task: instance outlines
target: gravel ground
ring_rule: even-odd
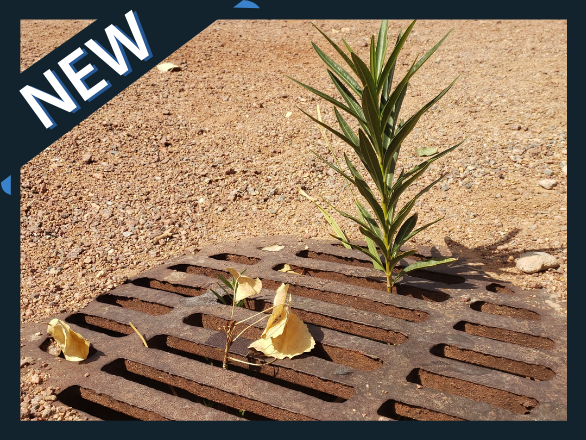
[[[343,181],[312,158],[309,148],[330,156],[318,128],[295,107],[314,113],[319,103],[326,122],[333,122],[332,108],[289,80],[287,75],[333,95],[324,65],[310,46],[312,40],[330,55],[334,52],[308,21],[275,21],[217,21],[166,60],[182,67],[180,72],[151,71],[32,160],[21,169],[21,322],[40,321],[59,312],[74,312],[105,291],[172,256],[191,253],[204,245],[247,237],[276,234],[328,238],[329,228],[319,212],[297,194],[299,186],[315,197],[324,196],[343,209],[352,211]],[[414,150],[422,146],[445,148],[467,138],[463,146],[435,163],[408,196],[445,172],[446,179],[416,203],[421,223],[445,216],[443,221],[419,235],[414,244],[432,245],[474,262],[482,272],[525,288],[544,289],[550,294],[552,307],[566,313],[567,279],[567,21],[418,21],[403,50],[397,78],[417,56],[430,48],[453,27],[452,34],[410,83],[402,114],[411,115],[460,74],[455,87],[424,117],[403,145],[400,166],[412,166],[420,161]],[[22,71],[92,21],[21,21]],[[60,413],[51,408],[52,391],[42,387],[43,366],[34,365],[21,368],[21,415],[23,419],[78,418],[72,411]],[[378,31],[378,21],[319,21],[314,22],[339,44],[343,37],[360,56],[367,57],[368,37]],[[558,258],[561,268],[528,276],[517,269],[514,261],[525,251],[544,251]],[[409,24],[406,20],[390,22],[391,36]],[[548,191],[537,183],[543,179],[555,179],[558,184]],[[349,223],[340,220],[352,239],[360,236]],[[348,148],[333,140],[336,152],[348,152]]]

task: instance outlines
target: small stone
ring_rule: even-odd
[[[20,368],[21,368],[27,365],[33,365],[35,362],[33,358],[29,357],[24,357],[26,358],[21,358],[20,363]]]
[[[277,210],[273,208],[271,208],[270,210],[269,208],[269,213],[272,214],[276,214],[277,212]]]
[[[47,348],[47,353],[56,357],[60,355],[62,351],[60,347],[58,345],[54,344],[50,344]]]
[[[219,206],[218,208],[218,212],[222,212],[224,211],[224,207],[223,206]]]
[[[170,111],[168,110],[163,110],[162,114],[165,115],[170,115]]]
[[[86,378],[90,376],[90,373],[86,373],[85,372],[84,377],[86,377]]]
[[[565,165],[562,167],[562,171],[564,175],[567,175],[567,165]]]
[[[540,181],[539,180],[539,185],[545,189],[550,190],[555,187],[558,183],[556,180],[552,179],[544,179]]]
[[[82,156],[82,162],[87,164],[91,163],[93,158],[91,153],[87,153]]]
[[[559,267],[559,263],[555,257],[544,252],[526,252],[521,255],[517,262],[516,267],[522,271],[526,273],[535,273],[546,270],[550,268],[555,268]]]
[[[41,379],[39,375],[35,373],[30,379],[31,383],[35,384],[39,384],[41,381]]]
[[[450,187],[447,183],[445,183],[441,186],[441,190],[446,191],[447,191],[451,188]]]
[[[47,418],[48,417],[52,414],[53,410],[53,409],[49,407],[44,410],[41,415],[43,418]]]
[[[550,176],[554,173],[553,172],[551,169],[544,169],[543,172],[543,174]]]
[[[132,231],[125,231],[124,233],[123,231],[123,236],[126,238],[130,237],[133,233]]]

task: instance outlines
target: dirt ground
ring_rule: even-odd
[[[280,234],[328,239],[329,227],[315,207],[298,195],[298,186],[314,197],[323,196],[350,213],[353,209],[343,180],[312,158],[309,148],[330,157],[318,127],[295,107],[314,113],[319,103],[327,123],[335,119],[330,105],[288,80],[287,75],[334,95],[325,67],[310,45],[312,40],[335,59],[333,50],[308,21],[252,21],[217,21],[166,60],[182,67],[180,72],[151,71],[32,160],[21,169],[21,322],[40,321],[59,312],[73,312],[124,280],[173,256],[190,253],[210,243],[255,236]],[[403,117],[411,115],[460,75],[453,89],[426,114],[402,146],[400,166],[410,167],[421,161],[414,150],[422,146],[445,148],[468,138],[459,149],[436,162],[407,197],[445,172],[448,176],[416,204],[420,225],[441,216],[446,218],[417,237],[413,244],[434,245],[470,262],[490,275],[526,288],[543,289],[551,295],[552,307],[565,314],[567,305],[567,21],[422,21],[418,22],[404,48],[395,78],[401,77],[416,56],[425,52],[453,28],[448,39],[413,79],[403,105]],[[92,22],[28,20],[21,22],[21,72]],[[42,387],[43,367],[37,364],[22,372],[21,413],[22,419],[76,419],[75,411],[59,413],[51,406],[52,392]],[[363,59],[367,57],[369,36],[378,32],[379,21],[315,21],[338,44],[343,37]],[[545,251],[560,261],[561,268],[528,276],[516,268],[515,260],[526,251]],[[390,21],[390,33],[393,37],[410,22]],[[557,185],[548,191],[537,184],[541,179],[556,179]],[[360,238],[354,226],[340,219],[350,238]],[[335,151],[351,153],[339,141],[333,140]],[[154,240],[167,231],[171,237]]]

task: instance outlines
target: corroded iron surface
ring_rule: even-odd
[[[422,270],[403,279],[391,294],[386,292],[384,280],[359,253],[331,243],[287,237],[265,237],[205,248],[194,255],[173,259],[100,296],[77,314],[58,316],[93,343],[88,359],[79,363],[68,362],[45,351],[49,341],[43,323],[23,326],[21,355],[43,360],[51,365],[50,385],[60,387],[59,401],[99,419],[182,420],[566,420],[567,416],[567,346],[566,319],[545,304],[546,295],[536,291],[523,291],[504,282],[492,280],[464,262]],[[293,309],[307,324],[317,344],[313,352],[260,367],[233,362],[227,371],[220,368],[225,340],[223,326],[230,320],[230,307],[220,303],[208,289],[218,290],[218,273],[225,275],[227,266],[263,281],[263,291],[235,311],[236,321],[271,306],[274,292],[281,283],[289,283]],[[251,328],[231,348],[231,357],[254,364],[247,346],[262,333],[264,321]],[[146,348],[130,326],[130,321],[145,337],[150,348]],[[261,249],[276,244],[284,247],[277,252]],[[287,263],[296,274],[278,271]],[[430,256],[431,250],[419,249],[421,255]]]

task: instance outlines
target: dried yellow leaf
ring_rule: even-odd
[[[87,358],[89,351],[90,342],[71,329],[68,324],[58,319],[52,319],[48,325],[48,334],[52,336],[61,349],[66,360],[73,361],[81,361]]]
[[[267,251],[276,252],[281,250],[284,249],[284,246],[280,245],[273,245],[271,246],[263,247],[262,250]]]
[[[299,274],[291,269],[290,265],[286,264],[285,263],[282,269],[279,269],[279,271],[287,273],[291,273],[294,274],[299,275]]]
[[[180,67],[171,63],[163,63],[159,65],[157,65],[157,69],[162,72],[176,71],[180,71],[181,69]]]
[[[261,338],[251,344],[248,348],[253,348],[261,352],[267,356],[274,357],[278,359],[290,358],[309,351],[314,348],[315,342],[308,329],[301,319],[290,310],[291,296],[287,299],[287,295],[288,285],[282,284],[278,289],[273,303],[274,307]]]
[[[253,279],[249,277],[243,275],[238,272],[233,268],[228,268],[229,273],[237,280],[238,285],[235,294],[235,298],[236,302],[237,302],[250,296],[257,294],[261,291],[262,287],[262,283],[260,279]]]

